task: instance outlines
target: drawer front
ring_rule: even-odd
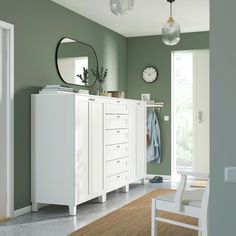
[[[124,143],[128,142],[128,130],[126,129],[122,130],[106,130],[106,145],[112,145],[117,144]]]
[[[128,155],[128,145],[127,143],[125,144],[110,145],[105,147],[106,153],[106,161],[110,161],[116,159],[124,157],[127,157]]]
[[[128,115],[106,115],[106,129],[123,129],[128,128]]]
[[[116,175],[123,172],[128,171],[128,162],[127,158],[122,158],[115,160],[106,162],[106,177],[114,175]]]
[[[126,172],[112,176],[106,178],[106,192],[109,192],[124,186],[128,183],[128,172]]]
[[[122,103],[122,102],[118,100],[113,102],[110,103],[110,102],[106,104],[106,113],[111,114],[128,114],[128,108],[127,104]]]

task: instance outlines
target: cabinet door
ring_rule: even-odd
[[[138,179],[140,179],[145,178],[146,172],[146,107],[141,105],[137,105],[136,109],[137,113],[136,112],[137,122],[137,150],[136,148],[137,154],[137,173]]]
[[[104,159],[104,104],[102,100],[98,99],[92,99],[94,100],[90,102],[90,136],[90,147],[91,169],[91,179],[92,193],[92,197],[96,197],[104,193],[105,188],[104,179],[104,164],[105,166]]]
[[[76,138],[75,145],[75,152],[76,157],[75,166],[76,174],[75,178],[76,190],[77,188],[76,195],[77,203],[81,203],[86,201],[91,197],[89,178],[90,180],[89,173],[90,175],[89,166],[89,103],[88,98],[76,97],[75,110],[76,112],[75,117],[75,134]]]
[[[128,109],[129,111],[129,152],[129,184],[138,180],[137,171],[137,130],[137,123],[136,118],[137,120],[136,111],[136,105],[135,104],[129,105]]]

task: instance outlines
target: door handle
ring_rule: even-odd
[[[203,112],[202,111],[198,111],[198,116],[197,114],[198,118],[198,123],[202,123],[203,121]]]

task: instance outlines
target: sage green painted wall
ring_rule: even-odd
[[[160,165],[153,162],[147,164],[147,174],[164,175],[171,175],[171,120],[167,122],[163,120],[163,116],[167,115],[171,116],[171,52],[176,50],[209,49],[209,32],[202,32],[198,33],[193,33],[181,34],[181,42],[176,46],[170,47],[163,44],[160,36],[140,37],[128,38],[128,63],[127,92],[128,98],[140,99],[142,93],[151,93],[151,99],[165,102],[165,106],[158,115],[161,129],[162,155],[162,160]],[[159,72],[159,77],[156,82],[149,84],[143,81],[141,76],[143,68],[148,65],[152,65],[158,68]]]
[[[0,20],[15,24],[15,103],[14,107],[15,117],[14,127],[15,135],[15,160],[15,175],[14,179],[15,183],[15,210],[30,205],[31,200],[30,193],[30,100],[30,94],[38,92],[39,89],[47,84],[63,84],[56,71],[55,62],[55,49],[58,42],[62,37],[70,37],[88,43],[94,47],[98,55],[99,63],[109,69],[107,88],[111,90],[126,90],[127,62],[127,42],[126,38],[103,27],[91,21],[48,0],[1,0],[0,9]]]
[[[224,167],[229,166],[236,166],[236,157],[235,153],[236,115],[235,103],[236,99],[236,80],[235,76],[236,58],[235,46],[236,38],[235,30],[232,30],[235,15],[236,1],[227,1],[215,0],[211,0],[210,5],[211,5],[210,20],[211,24],[210,41],[210,125],[210,187],[209,214],[209,236],[231,236],[236,235],[236,227],[235,223],[236,215],[236,183],[224,183]]]

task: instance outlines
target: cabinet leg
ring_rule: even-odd
[[[98,202],[101,203],[107,202],[106,201],[106,194],[104,194],[98,197]]]
[[[77,212],[77,206],[75,205],[69,205],[69,214],[73,216],[75,216]]]
[[[127,193],[129,190],[129,184],[128,184],[123,187],[122,188],[122,192]]]
[[[39,209],[39,204],[35,202],[32,202],[32,212],[37,212]]]
[[[142,178],[141,180],[141,184],[144,185],[145,185],[146,181],[146,178]]]

